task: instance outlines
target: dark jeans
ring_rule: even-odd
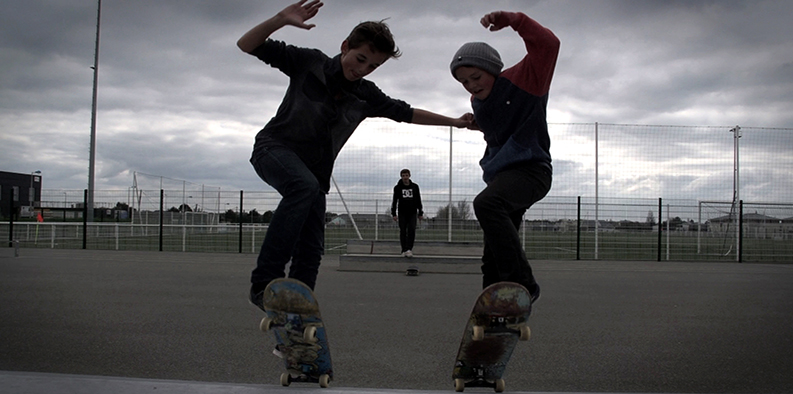
[[[552,176],[550,171],[537,165],[524,164],[501,171],[474,200],[473,205],[476,216],[484,233],[484,251],[482,259],[483,288],[500,281],[516,282],[526,287],[530,292],[534,292],[536,284],[532,271],[521,245],[519,230],[523,215],[527,209],[546,195],[551,188]]]
[[[291,260],[289,277],[300,280],[314,290],[321,259],[324,252],[324,232],[326,201],[326,194],[321,189],[318,181],[303,162],[292,150],[285,147],[259,147],[254,152],[251,162],[259,176],[281,194],[282,198],[272,217],[257,260],[257,266],[252,273],[251,282],[256,286],[262,286],[277,278],[284,278],[286,265]]]
[[[413,212],[412,214],[399,214],[398,220],[400,231],[400,240],[402,252],[413,249],[415,237],[415,232],[417,224],[417,213]]]

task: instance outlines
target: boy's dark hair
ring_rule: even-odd
[[[401,175],[406,173],[406,174],[410,175],[410,170],[408,169],[402,169],[400,172],[400,177]]]
[[[401,56],[401,52],[396,45],[392,34],[386,23],[383,20],[378,22],[372,21],[362,22],[355,27],[346,39],[350,49],[358,48],[365,44],[369,44],[372,50],[387,54],[391,58],[397,58]]]

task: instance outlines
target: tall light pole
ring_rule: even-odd
[[[101,9],[101,0],[98,0],[95,49],[94,64],[92,68],[94,72],[93,79],[92,113],[91,124],[90,146],[89,153],[89,164],[88,191],[86,201],[87,221],[92,223],[93,219],[95,178],[96,132],[97,89],[98,83],[99,53],[100,31]]]
[[[740,226],[740,219],[739,217],[740,213],[738,209],[740,202],[740,182],[739,159],[739,140],[741,137],[741,127],[737,125],[729,131],[733,133],[734,143],[734,170],[733,168],[734,179],[733,194],[734,192],[733,203],[731,210],[734,214],[735,227],[736,241],[736,261],[740,261],[740,229],[737,227]]]

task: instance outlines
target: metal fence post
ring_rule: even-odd
[[[163,223],[164,219],[164,190],[160,189],[159,213],[159,251],[163,251],[163,235],[164,227]]]
[[[14,247],[14,241],[13,237],[14,231],[14,191],[13,186],[9,188],[9,243],[9,247]]]
[[[743,200],[739,200],[739,211],[738,224],[739,222],[738,229],[738,242],[737,246],[738,250],[738,262],[742,264],[743,246]]]
[[[657,251],[657,261],[661,262],[662,236],[662,198],[658,198],[658,228]]]
[[[239,203],[240,207],[239,210],[240,210],[239,221],[239,229],[238,252],[242,254],[243,236],[243,190],[240,190],[240,199]]]
[[[84,189],[83,212],[83,232],[82,249],[87,249],[87,232],[88,214],[89,210],[88,205],[88,189]]]
[[[581,196],[578,196],[577,201],[577,223],[576,227],[577,227],[576,250],[576,260],[580,260],[581,244]]]

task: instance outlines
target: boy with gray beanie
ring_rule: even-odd
[[[514,29],[523,40],[528,54],[518,63],[502,72],[503,64],[498,52],[488,44],[480,42],[470,42],[463,45],[454,56],[450,65],[452,74],[471,95],[475,124],[483,133],[487,146],[480,163],[486,187],[473,201],[474,210],[484,233],[484,250],[482,259],[483,287],[502,281],[516,282],[526,287],[534,303],[539,297],[540,290],[521,245],[518,231],[525,211],[547,194],[551,187],[552,171],[546,111],[549,90],[560,46],[559,40],[552,32],[524,14],[517,12],[496,11],[483,16],[479,22],[491,31],[498,31],[508,26]]]

